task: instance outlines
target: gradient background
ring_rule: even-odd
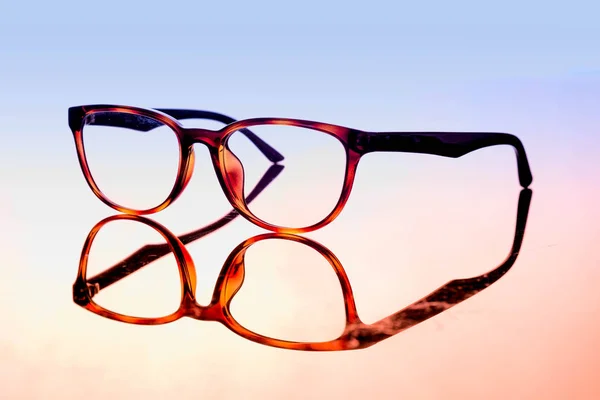
[[[600,266],[596,245],[600,239],[599,182],[600,30],[597,26],[598,4],[575,2],[558,6],[539,1],[507,2],[492,6],[474,2],[408,4],[390,3],[251,2],[246,4],[141,3],[108,1],[92,4],[60,2],[0,4],[0,200],[2,252],[0,275],[0,394],[5,398],[167,398],[364,398],[599,398]],[[244,341],[217,324],[183,320],[163,327],[139,327],[110,322],[72,304],[71,291],[84,238],[98,220],[113,213],[90,192],[79,169],[67,118],[68,106],[95,103],[209,109],[237,117],[274,116],[310,119],[370,130],[455,130],[506,131],[520,136],[527,150],[534,175],[533,199],[522,253],[510,273],[492,287],[455,308],[365,351],[315,354],[272,349]],[[458,160],[388,153],[368,155],[360,163],[352,196],[341,216],[327,228],[309,235],[333,250],[348,271],[361,317],[367,322],[382,318],[426,294],[448,280],[482,273],[498,265],[510,249],[518,191],[515,157],[509,148],[478,151]],[[185,194],[171,208],[154,217],[176,233],[196,229],[230,210],[216,180],[205,149],[198,148],[195,176]],[[199,272],[198,301],[207,301],[222,263],[231,249],[260,230],[242,219],[189,247]]]

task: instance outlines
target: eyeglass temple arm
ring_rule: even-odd
[[[92,125],[111,126],[124,128],[147,132],[153,129],[163,126],[161,123],[151,118],[136,114],[116,113],[105,114],[101,113],[93,114],[93,118],[86,123]],[[217,121],[225,124],[229,124],[237,120],[219,113],[209,111],[197,110],[169,109],[157,108],[156,110],[164,113],[178,120],[185,119],[204,119]],[[275,163],[284,160],[284,156],[247,128],[244,128],[239,131],[244,134],[271,162]]]
[[[358,132],[356,139],[356,148],[360,153],[377,152],[401,152],[429,154],[457,158],[479,149],[499,145],[509,145],[514,148],[517,159],[519,179],[521,185],[524,189],[531,184],[533,179],[526,153],[522,143],[516,136],[505,133],[471,132]]]
[[[162,244],[147,244],[99,274],[87,279],[88,284],[97,287],[96,292],[115,283],[154,261],[170,253],[171,250],[167,243]],[[206,226],[199,229],[182,235],[178,237],[184,245],[195,241],[223,227],[240,215],[236,210],[232,210],[222,218]],[[281,172],[284,168],[284,165],[272,164],[247,197],[246,202],[249,203],[257,197]]]
[[[518,257],[523,241],[532,195],[531,189],[524,189],[520,191],[514,240],[510,253],[503,263],[493,270],[473,278],[452,280],[428,295],[405,308],[357,332],[357,338],[361,343],[360,348],[368,347],[376,343],[399,333],[441,313],[477,294],[497,281],[509,271]]]

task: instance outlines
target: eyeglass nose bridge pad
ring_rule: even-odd
[[[194,171],[195,161],[195,154],[194,150],[193,145],[188,145],[184,147],[182,145],[182,166],[179,175],[181,179],[177,184],[177,186],[173,189],[173,193],[177,195],[183,192],[183,191],[187,186],[191,179]]]
[[[221,287],[220,286],[221,303],[227,304],[232,300],[235,295],[241,288],[245,279],[245,253],[247,248],[245,248],[240,251],[229,261],[225,271]]]
[[[245,208],[244,191],[244,170],[241,162],[236,155],[231,152],[226,146],[222,146],[220,150],[219,159],[222,175],[223,173],[223,179],[232,197],[233,202],[241,208]]]

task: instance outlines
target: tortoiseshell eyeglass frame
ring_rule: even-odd
[[[160,224],[145,217],[127,214],[119,214],[106,218],[95,225],[89,234],[83,247],[77,277],[73,287],[73,298],[75,303],[88,310],[101,316],[121,322],[144,325],[158,325],[172,322],[183,317],[188,317],[200,320],[220,322],[233,332],[242,337],[260,344],[284,349],[310,351],[330,351],[353,350],[366,348],[416,325],[472,297],[497,281],[508,272],[517,260],[523,241],[532,194],[531,189],[524,189],[520,192],[514,238],[509,255],[498,267],[484,274],[471,278],[452,280],[431,293],[410,305],[373,324],[366,324],[359,318],[350,282],[340,261],[328,248],[306,237],[283,233],[269,233],[255,236],[244,241],[233,250],[225,262],[218,278],[209,306],[202,306],[197,303],[195,295],[196,281],[196,272],[193,260],[183,244],[174,234]],[[259,241],[277,239],[294,241],[310,247],[319,252],[329,263],[336,273],[343,292],[346,318],[346,327],[337,339],[324,342],[295,342],[263,336],[245,328],[237,322],[230,312],[230,303],[243,284],[245,275],[245,254],[248,248]],[[179,268],[182,297],[178,311],[161,318],[140,318],[119,314],[102,307],[94,302],[93,297],[105,287],[127,276],[156,259],[151,253],[146,256],[142,253],[137,261],[139,268],[128,269],[122,262],[108,268],[106,272],[87,279],[88,255],[96,234],[105,224],[117,220],[129,220],[144,224],[156,230],[165,240],[170,252],[174,254]]]
[[[78,156],[81,168],[90,188],[99,199],[117,211],[137,215],[153,214],[162,210],[177,199],[186,187],[192,175],[195,157],[193,147],[194,143],[202,143],[208,147],[214,168],[223,191],[229,202],[243,217],[260,227],[274,232],[287,233],[303,233],[317,230],[332,222],[340,213],[349,197],[360,158],[369,152],[399,152],[428,154],[456,158],[485,147],[500,145],[511,145],[516,152],[519,180],[522,187],[527,188],[533,179],[524,147],[516,136],[505,133],[479,132],[369,132],[326,123],[286,118],[256,118],[234,121],[220,114],[203,111],[166,109],[147,109],[129,106],[109,105],[87,105],[69,108],[69,124],[74,136]],[[346,154],[346,165],[344,181],[339,199],[333,210],[319,222],[307,227],[284,227],[271,224],[257,217],[249,210],[244,193],[244,170],[240,161],[228,147],[228,139],[235,132],[240,131],[250,139],[273,164],[282,161],[284,157],[249,129],[260,125],[287,125],[320,131],[336,138],[344,147]],[[119,205],[107,198],[97,186],[89,169],[84,148],[83,131],[86,121],[98,125],[115,126],[147,131],[164,124],[176,133],[180,146],[180,161],[177,178],[169,196],[164,202],[150,209],[138,210]],[[219,130],[213,130],[184,127],[177,119],[192,118],[207,118],[216,119],[213,115],[221,115],[221,121],[229,124]],[[108,118],[102,118],[102,113],[117,113]]]

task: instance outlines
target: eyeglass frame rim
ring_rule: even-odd
[[[75,303],[89,311],[111,320],[138,325],[162,325],[187,317],[198,320],[219,322],[234,333],[248,340],[267,346],[293,350],[322,351],[350,350],[367,347],[351,337],[354,331],[368,326],[359,319],[354,296],[348,277],[339,259],[327,248],[318,242],[299,235],[269,232],[246,239],[232,250],[225,261],[217,279],[210,304],[204,307],[198,303],[195,295],[197,278],[195,264],[189,252],[177,236],[160,223],[146,217],[132,214],[117,214],[105,218],[94,225],[87,237],[83,246],[77,275],[73,288],[73,299]],[[236,266],[236,260],[244,256],[247,249],[258,242],[270,239],[282,239],[307,245],[324,257],[333,269],[340,283],[343,297],[346,322],[345,328],[338,338],[320,342],[302,342],[278,339],[259,334],[245,327],[237,321],[230,311],[231,302],[243,284],[243,280],[231,291],[228,286],[231,280],[236,279],[232,271]],[[96,303],[92,298],[97,292],[93,285],[89,285],[86,278],[89,254],[94,240],[102,227],[111,222],[119,220],[129,220],[145,224],[159,233],[167,242],[176,261],[180,276],[181,292],[181,301],[178,309],[169,315],[153,318],[135,317],[112,311]]]
[[[355,167],[350,171],[352,165],[356,167],[360,155],[348,148],[348,137],[351,133],[360,131],[336,125],[292,118],[254,118],[239,120],[229,124],[218,130],[214,130],[184,127],[178,120],[159,110],[130,106],[98,104],[69,107],[69,124],[74,137],[80,167],[91,190],[103,203],[119,212],[135,215],[151,215],[163,210],[179,198],[192,177],[195,156],[192,144],[201,143],[208,147],[216,174],[223,192],[234,209],[253,224],[270,231],[280,233],[304,233],[316,230],[332,222],[342,210],[349,196],[354,178]],[[256,216],[247,205],[243,191],[231,189],[223,155],[225,150],[234,155],[226,146],[228,137],[244,128],[259,125],[289,125],[317,130],[335,137],[343,145],[346,155],[345,177],[340,196],[333,210],[319,222],[306,227],[298,228],[284,227],[269,223]],[[112,112],[139,115],[157,120],[166,125],[177,135],[180,155],[176,181],[166,199],[160,205],[144,210],[139,210],[119,205],[104,194],[94,179],[87,161],[83,139],[83,127],[86,116],[102,112]],[[280,123],[273,124],[274,120]]]

